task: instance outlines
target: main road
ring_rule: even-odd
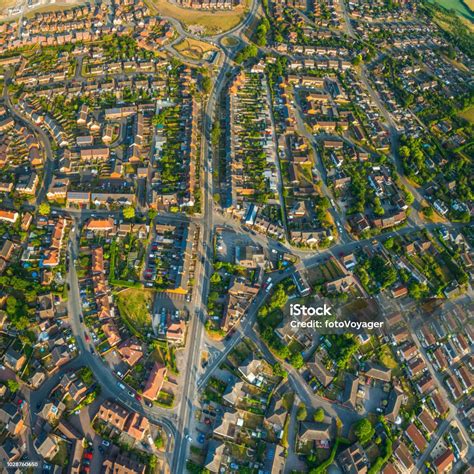
[[[218,75],[215,79],[202,117],[201,138],[201,158],[203,166],[203,197],[202,238],[200,251],[201,276],[198,280],[198,284],[193,293],[193,302],[192,306],[195,310],[194,316],[191,321],[188,336],[189,345],[187,349],[187,360],[183,382],[183,393],[179,412],[174,454],[171,468],[172,472],[185,472],[185,463],[187,456],[188,443],[190,442],[189,429],[192,423],[193,409],[196,391],[196,383],[199,367],[202,341],[206,316],[205,310],[210,278],[213,270],[212,266],[213,258],[213,220],[214,206],[213,201],[212,150],[209,145],[214,117],[219,98],[226,81],[226,76],[231,67],[229,56],[225,52],[224,60]]]

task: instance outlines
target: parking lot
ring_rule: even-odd
[[[252,239],[242,234],[238,234],[231,230],[223,229],[219,231],[219,228],[216,232],[216,252],[217,260],[229,263],[234,263],[235,259],[235,247],[239,246],[252,245],[253,243]]]

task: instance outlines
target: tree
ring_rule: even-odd
[[[291,365],[297,369],[299,369],[304,365],[304,361],[302,356],[301,353],[295,353],[291,355],[290,360]]]
[[[423,206],[422,212],[427,218],[431,218],[433,216],[434,212],[432,207],[430,206],[425,206],[424,208]]]
[[[324,410],[320,407],[315,411],[313,418],[315,422],[321,422],[324,420],[325,416]]]
[[[221,282],[221,276],[218,274],[220,273],[214,272],[210,279],[211,283],[216,284],[222,283]]]
[[[135,210],[132,206],[128,206],[123,209],[123,215],[125,219],[133,219],[135,216]]]
[[[154,442],[155,446],[157,449],[161,449],[164,445],[164,442],[160,432],[158,434]]]
[[[149,209],[148,212],[148,217],[150,220],[154,220],[158,213],[157,212],[155,209]]]
[[[201,84],[203,91],[207,94],[210,92],[211,88],[211,80],[209,76],[205,75],[201,77],[203,78],[202,79]]]
[[[286,371],[279,362],[276,362],[273,366],[273,375],[277,376],[278,377],[286,378],[288,374],[287,373]]]
[[[307,410],[305,405],[302,401],[298,407],[296,417],[298,421],[302,421],[306,420],[307,416]]]
[[[355,65],[356,66],[361,64],[362,60],[362,56],[363,55],[359,54],[352,60],[353,65]]]
[[[253,45],[247,45],[236,55],[235,60],[236,63],[240,64],[248,59],[256,57],[258,53],[258,49],[257,46]]]
[[[45,216],[50,214],[51,208],[50,204],[46,202],[43,202],[39,205],[38,210],[39,214]]]
[[[19,389],[19,384],[16,380],[10,379],[8,380],[7,381],[7,385],[9,389],[12,393],[16,393]]]
[[[365,417],[356,423],[354,429],[354,433],[360,443],[365,444],[372,438],[375,433],[374,429],[371,422]]]

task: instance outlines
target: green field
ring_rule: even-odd
[[[472,2],[471,0],[429,0],[438,4],[447,9],[451,9],[457,12],[461,16],[473,22],[474,22],[474,11],[470,9]]]
[[[463,111],[459,113],[459,117],[460,116],[470,122],[471,124],[474,123],[474,106],[472,106]]]
[[[138,331],[142,330],[151,326],[151,318],[150,309],[153,302],[154,293],[152,291],[141,289],[128,289],[121,292],[116,295],[116,301],[120,315],[123,320]]]

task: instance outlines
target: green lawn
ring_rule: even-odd
[[[461,117],[468,121],[472,124],[474,123],[474,106],[472,106],[457,114]]]
[[[129,328],[134,328],[136,333],[145,328],[151,326],[151,314],[150,309],[153,303],[154,292],[150,290],[130,288],[120,292],[116,296],[116,302],[120,315]]]

